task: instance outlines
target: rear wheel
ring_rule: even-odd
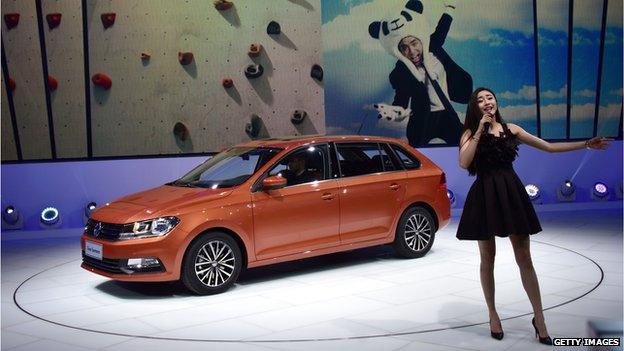
[[[432,247],[435,237],[435,223],[432,216],[429,211],[422,207],[414,207],[405,211],[401,217],[397,226],[393,247],[399,256],[407,258],[416,258],[424,256]]]
[[[203,235],[193,242],[188,248],[184,259],[182,271],[182,281],[187,288],[193,292],[200,295],[207,295],[220,293],[225,291],[231,287],[237,279],[242,267],[242,257],[240,247],[234,239],[225,233],[219,232],[211,232]]]

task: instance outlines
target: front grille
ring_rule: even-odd
[[[115,241],[119,240],[120,234],[123,232],[130,230],[129,225],[125,224],[116,224],[101,222],[96,221],[92,219],[89,219],[86,225],[85,230],[85,235],[103,240],[110,241]],[[95,236],[95,229],[98,224],[102,225],[99,231]],[[125,227],[128,226],[128,228]]]
[[[94,268],[104,271],[116,274],[124,274],[120,267],[121,262],[123,260],[103,258],[102,261],[85,255],[84,250],[82,253],[83,263],[84,263]]]

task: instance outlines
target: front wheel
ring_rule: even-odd
[[[432,247],[435,237],[435,223],[432,216],[429,211],[421,207],[414,207],[405,211],[401,217],[397,226],[393,247],[399,256],[407,258],[416,258],[424,256]]]
[[[191,246],[187,249],[183,263],[182,274],[182,281],[187,288],[196,294],[203,295],[217,294],[225,291],[231,287],[237,279],[242,267],[242,257],[240,248],[236,241],[230,236],[220,232],[211,232],[203,235],[193,242]]]

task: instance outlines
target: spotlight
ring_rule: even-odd
[[[532,201],[536,202],[540,197],[540,191],[539,187],[533,184],[527,184],[525,187],[525,189],[531,201]]]
[[[599,201],[605,201],[609,199],[609,190],[605,183],[600,182],[596,182],[593,187],[592,190],[591,195],[592,199]]]
[[[574,184],[569,180],[564,180],[566,181],[562,182],[557,190],[557,197],[559,201],[564,202],[570,202],[575,201],[576,197],[576,193],[575,192],[576,188]]]
[[[2,229],[8,230],[17,229],[23,229],[23,219],[19,211],[17,211],[11,204],[3,209],[2,216]]]
[[[41,212],[40,216],[41,228],[51,228],[60,226],[60,215],[58,209],[51,207],[45,207]]]
[[[97,203],[92,201],[93,202],[90,202],[85,206],[84,213],[87,218],[89,218],[92,212],[96,209],[97,205]]]
[[[453,191],[449,189],[447,189],[447,196],[450,202],[452,208],[456,201],[456,199]]]

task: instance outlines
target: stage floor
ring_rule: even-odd
[[[438,233],[432,251],[422,259],[407,260],[396,258],[389,246],[371,248],[249,270],[229,292],[213,296],[192,296],[178,284],[134,284],[111,281],[80,269],[79,229],[28,234],[21,238],[15,232],[2,238],[2,350],[196,350],[463,350],[529,350],[550,349],[537,343],[533,336],[529,303],[522,287],[509,240],[498,237],[496,264],[496,298],[506,337],[500,342],[489,337],[488,317],[478,277],[479,256],[476,242],[459,242],[454,236],[458,219],[454,217],[450,225]],[[592,320],[622,320],[623,268],[622,209],[539,213],[544,232],[531,237],[533,260],[539,277],[545,314],[551,337],[587,337],[587,321]]]

